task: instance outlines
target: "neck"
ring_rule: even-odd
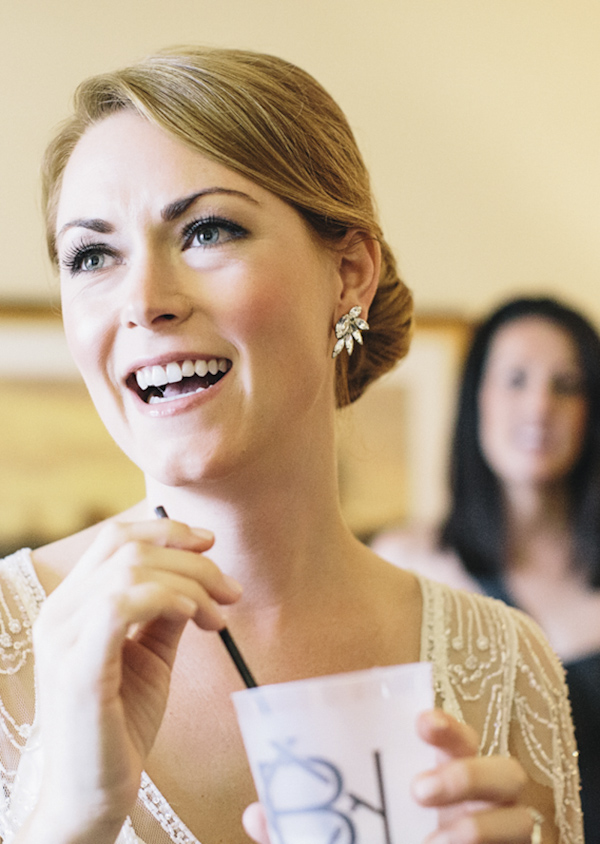
[[[170,518],[213,530],[216,543],[207,554],[222,570],[238,579],[244,587],[244,606],[248,608],[303,599],[335,581],[331,574],[339,574],[344,567],[344,558],[355,541],[345,525],[339,508],[336,463],[332,446],[312,441],[308,448],[298,447],[295,454],[277,454],[275,449],[269,459],[241,469],[235,475],[218,481],[200,482],[196,486],[171,487],[147,477],[146,516],[151,517],[154,506],[163,505]]]
[[[572,560],[572,538],[569,520],[567,491],[563,484],[534,487],[519,486],[504,490],[503,498],[507,523],[507,567],[511,571],[539,568],[548,573],[550,567],[556,570],[566,570],[571,568]]]

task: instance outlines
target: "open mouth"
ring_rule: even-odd
[[[135,392],[145,403],[152,404],[171,401],[178,399],[185,395],[204,391],[215,385],[231,368],[231,361],[225,358],[213,358],[208,360],[185,360],[181,362],[171,362],[163,366],[157,365],[145,367],[131,373],[126,382],[128,387]]]

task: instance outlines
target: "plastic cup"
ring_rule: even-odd
[[[413,776],[435,766],[435,750],[418,737],[415,724],[418,713],[434,706],[431,670],[429,662],[368,669],[368,670],[248,689],[232,695],[258,796],[266,811],[272,844],[420,844],[437,826],[437,810],[419,806],[409,793]]]

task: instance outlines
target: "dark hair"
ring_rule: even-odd
[[[510,322],[529,317],[538,317],[552,322],[568,333],[576,347],[583,376],[583,388],[588,406],[588,419],[584,442],[578,459],[567,477],[569,497],[569,516],[573,533],[576,561],[585,571],[592,586],[600,586],[600,336],[582,315],[552,298],[520,298],[509,301],[493,312],[476,330],[463,370],[450,458],[450,509],[440,534],[440,546],[455,550],[469,572],[475,575],[492,576],[500,573],[503,563],[505,527],[500,483],[484,458],[480,445],[478,399],[483,375],[490,347],[498,329]]]

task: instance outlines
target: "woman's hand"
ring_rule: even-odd
[[[213,534],[166,519],[128,524],[114,523],[104,529],[60,586],[48,597],[34,626],[39,725],[44,759],[44,772],[40,800],[33,814],[54,826],[67,840],[113,841],[136,798],[142,771],[162,720],[168,696],[172,668],[182,631],[190,618],[201,628],[216,631],[226,624],[219,605],[237,601],[242,590],[203,554],[213,545]]]
[[[478,742],[475,731],[440,710],[422,713],[416,726],[421,737],[440,751],[440,764],[434,769],[418,776],[413,783],[413,795],[421,805],[439,808],[439,829],[428,837],[424,844],[531,844],[536,812],[523,801],[527,778],[518,761],[510,757],[499,756],[477,757]],[[259,804],[253,803],[244,813],[243,821],[246,832],[258,844],[269,844],[265,815]]]
[[[270,844],[270,839],[268,835],[267,824],[264,811],[260,803],[252,803],[246,809],[243,815],[243,825],[246,832],[251,839],[259,844]]]
[[[418,776],[413,783],[413,795],[421,805],[439,808],[439,830],[428,837],[425,844],[516,844],[531,844],[537,812],[524,799],[528,779],[516,758],[503,756],[477,757],[478,742],[476,732],[439,709],[421,714],[417,722],[417,729],[421,737],[440,751],[440,764],[434,769]]]

